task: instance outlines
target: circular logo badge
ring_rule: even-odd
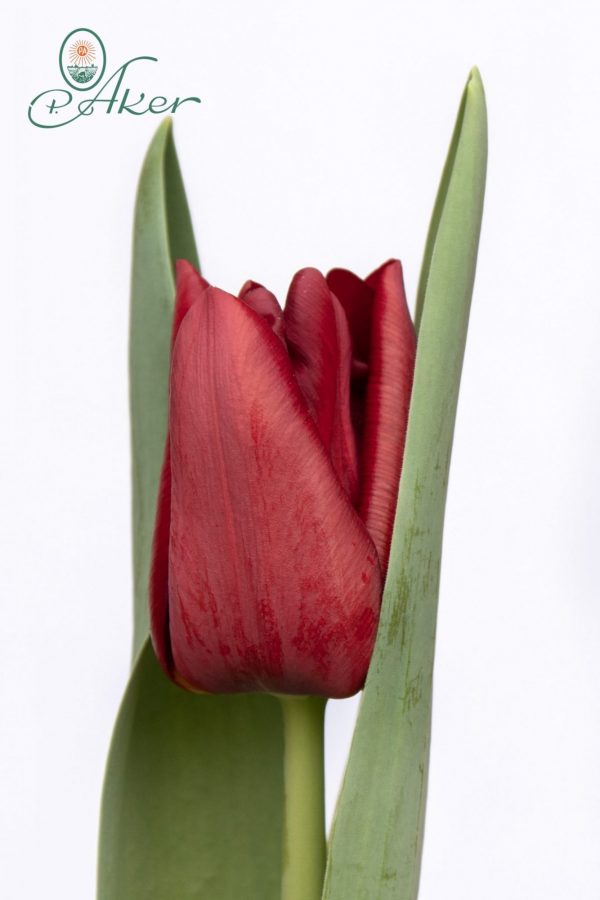
[[[106,55],[104,46],[100,38],[94,31],[84,28],[79,28],[69,33],[61,45],[59,57],[59,64],[63,78],[71,88],[82,91],[88,90],[95,86],[102,78],[106,67]]]

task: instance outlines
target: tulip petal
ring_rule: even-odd
[[[352,343],[345,313],[340,303],[330,290],[323,275],[314,268],[305,268],[295,275],[290,286],[284,312],[288,350],[296,377],[338,478],[353,503],[358,500],[358,460],[355,436],[350,413],[350,375],[352,356]]]
[[[401,264],[396,260],[391,260],[374,272],[363,282],[350,272],[338,269],[328,273],[327,282],[345,309],[352,335],[354,356],[352,390],[355,403],[354,417],[359,431],[360,484],[361,488],[359,511],[376,545],[383,570],[387,567],[404,447],[416,349],[416,338],[405,295]],[[365,381],[365,363],[368,367]]]
[[[222,692],[261,690],[342,697],[356,692],[363,684],[374,640],[383,579],[373,542],[336,477],[296,381],[286,350],[262,317],[239,299],[211,287],[187,314],[179,330],[173,350],[170,411],[171,507],[168,589],[171,675],[203,691]],[[164,580],[151,586],[157,607],[164,603]]]
[[[285,343],[285,324],[282,310],[275,296],[263,286],[253,281],[247,281],[242,287],[239,297],[268,323],[276,335]]]
[[[350,401],[351,417],[358,448],[360,478],[360,449],[364,427],[364,420],[368,377],[372,323],[373,291],[365,282],[351,271],[338,268],[330,271],[326,278],[328,286],[342,305],[346,316],[350,331],[352,348]]]
[[[151,585],[150,598],[150,616],[152,643],[157,657],[165,670],[170,671],[172,667],[170,652],[168,610],[168,572],[171,499],[170,443],[168,437],[158,490],[156,518],[152,551],[150,581]]]
[[[176,293],[172,332],[172,344],[173,344],[183,320],[192,306],[202,295],[204,291],[209,287],[209,283],[204,279],[191,263],[186,260],[176,260]]]
[[[352,272],[342,268],[334,268],[327,273],[326,280],[328,286],[338,299],[342,305],[346,314],[350,330],[352,342],[353,359],[363,363],[368,363],[371,351],[372,314],[373,310],[373,290],[367,285],[365,281]]]
[[[160,477],[157,499],[157,509],[151,563],[151,583],[155,586],[150,598],[150,614],[152,630],[152,641],[157,656],[163,667],[168,670],[171,666],[170,651],[168,635],[168,552],[170,521],[171,482],[169,438],[167,437],[164,459]],[[172,327],[171,346],[173,347],[179,329],[186,315],[209,285],[192,264],[185,260],[177,260],[175,265],[176,273],[176,293]]]

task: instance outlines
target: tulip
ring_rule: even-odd
[[[247,282],[236,297],[208,284],[188,262],[178,262],[171,356],[168,436],[158,498],[150,589],[152,639],[160,663],[171,679],[191,690],[215,693],[258,691],[331,697],[348,697],[363,687],[375,639],[400,478],[416,346],[415,333],[406,302],[400,262],[391,259],[364,280],[346,270],[334,269],[326,277],[311,267],[294,275],[283,311],[272,293],[257,283]]]

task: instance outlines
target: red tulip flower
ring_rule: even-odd
[[[170,379],[169,430],[159,493],[151,581],[151,629],[157,655],[168,676],[189,689],[216,693],[258,691],[343,697],[356,693],[364,683],[374,643],[389,552],[402,461],[415,353],[415,334],[406,303],[400,262],[392,259],[363,281],[347,270],[335,269],[325,277],[312,267],[299,271],[292,280],[284,311],[267,288],[247,281],[238,298],[208,284],[187,262],[178,263]]]

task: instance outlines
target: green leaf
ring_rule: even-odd
[[[134,233],[130,345],[135,599],[134,667],[115,727],[105,777],[101,816],[97,900],[275,900],[280,896],[284,792],[282,714],[278,701],[266,695],[214,696],[189,694],[171,684],[157,665],[148,637],[148,579],[157,490],[166,436],[170,340],[174,290],[173,263],[179,257],[197,263],[193,233],[168,119],[159,127],[146,155],[137,196]]]
[[[487,128],[484,92],[478,71],[473,69],[468,78],[435,206],[424,258],[417,315],[418,345],[406,446],[389,567],[376,646],[367,679],[335,818],[323,896],[328,900],[413,900],[417,897],[423,836],[431,726],[432,679],[444,511],[457,401],[474,277],[484,195],[487,151]]]
[[[138,658],[119,714],[106,775],[99,861],[99,900],[276,900],[280,895],[282,807],[282,737],[279,706],[275,697],[260,695],[201,696],[185,692],[166,679],[148,642]]]

